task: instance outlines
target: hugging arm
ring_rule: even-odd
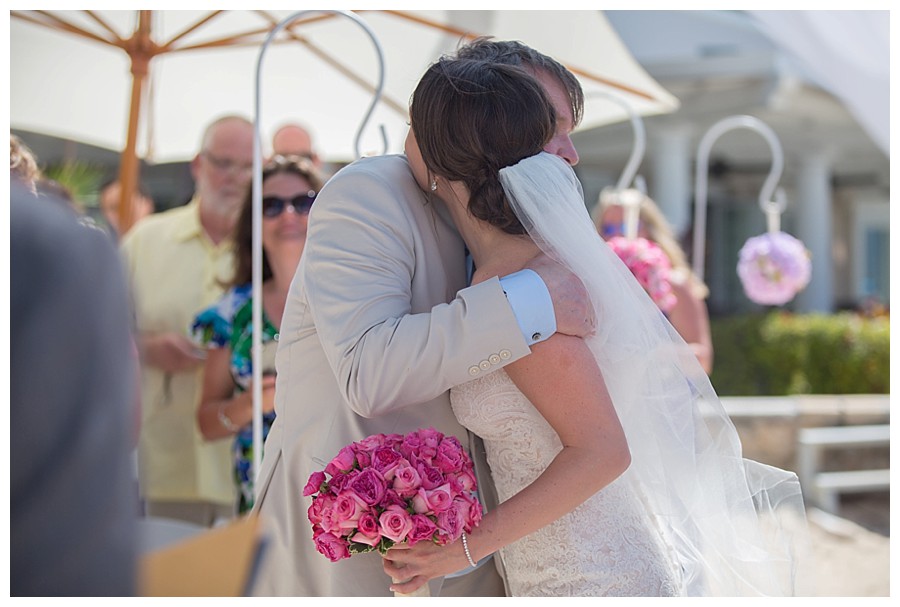
[[[468,545],[472,558],[477,560],[543,527],[570,512],[625,471],[631,460],[625,436],[593,354],[582,339],[558,334],[533,347],[533,354],[505,367],[509,376],[558,434],[563,447],[545,471],[529,486],[485,515],[481,523],[468,537]],[[384,562],[384,570],[395,579],[409,579],[391,588],[408,594],[430,579],[458,571],[468,566],[464,549],[458,541],[443,547],[423,542],[411,546],[403,544],[391,548]]]
[[[402,157],[379,163],[358,164],[349,175],[337,175],[321,192],[310,218],[309,236],[299,271],[318,334],[344,399],[358,416],[375,417],[412,404],[429,401],[452,387],[471,379],[473,366],[502,353],[499,367],[530,352],[497,279],[455,292],[465,284],[465,257],[462,243],[454,232],[442,226],[433,206],[427,203],[415,185]],[[412,301],[449,302],[414,309]],[[400,200],[402,194],[415,200]],[[436,273],[433,280],[424,274]]]

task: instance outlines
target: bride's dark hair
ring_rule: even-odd
[[[410,106],[411,127],[415,134],[424,163],[430,172],[449,180],[462,182],[470,192],[469,213],[511,234],[524,234],[525,230],[508,203],[499,180],[499,170],[539,153],[555,131],[556,111],[542,86],[531,73],[520,67],[477,60],[468,60],[445,57],[430,66],[414,91]]]

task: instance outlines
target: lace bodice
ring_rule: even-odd
[[[658,530],[643,504],[640,493],[627,472],[566,516],[502,549],[500,553],[512,594],[516,596],[671,596],[681,594],[667,551]],[[450,390],[452,407],[460,423],[483,438],[488,461],[500,500],[505,502],[537,478],[563,447],[556,433],[501,369]]]

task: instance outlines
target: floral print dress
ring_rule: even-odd
[[[198,314],[195,318],[190,329],[193,339],[202,346],[208,348],[230,347],[231,352],[230,368],[237,392],[244,392],[249,388],[252,378],[252,300],[252,284],[247,284],[228,290],[218,302]],[[247,512],[252,508],[254,500],[253,473],[253,437],[252,423],[245,426],[236,434],[232,451],[233,455],[235,481],[239,490],[238,510],[239,514]],[[263,311],[263,344],[278,341],[278,331]],[[263,413],[263,441],[267,436],[275,417],[275,412]]]

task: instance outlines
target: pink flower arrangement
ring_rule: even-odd
[[[606,242],[624,263],[657,305],[665,313],[671,312],[677,302],[677,298],[672,291],[670,279],[671,265],[670,260],[660,247],[650,240],[640,237],[632,239],[617,235]]]
[[[748,239],[740,251],[737,271],[745,292],[750,300],[762,305],[783,305],[789,301],[808,284],[811,276],[811,265],[809,253],[801,241],[783,232],[770,232]]]
[[[469,532],[482,521],[482,508],[475,494],[476,484],[473,464],[458,439],[428,428],[406,434],[376,434],[344,447],[325,468],[312,474],[303,491],[303,496],[313,496],[308,516],[317,550],[334,562],[353,555],[378,550],[382,555],[396,543],[430,541],[443,545],[455,541],[464,531]]]

